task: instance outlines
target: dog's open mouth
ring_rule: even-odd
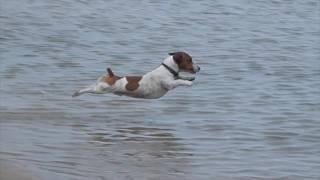
[[[193,70],[180,70],[181,73],[194,74],[198,73],[196,71],[192,69]]]

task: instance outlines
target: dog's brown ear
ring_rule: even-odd
[[[173,53],[167,53],[172,56],[173,55],[177,53],[175,52],[171,52]]]
[[[182,62],[183,56],[181,52],[176,52],[172,54],[173,58],[174,61],[178,64],[180,64]]]
[[[109,77],[113,77],[114,75],[114,74],[111,69],[112,68],[107,68],[107,71],[109,75]]]

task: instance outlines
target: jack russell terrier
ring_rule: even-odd
[[[191,82],[195,79],[194,77],[188,78],[179,76],[179,72],[189,72],[194,74],[200,70],[200,67],[192,62],[192,57],[188,54],[184,52],[176,52],[174,53],[169,53],[170,56],[166,58],[160,66],[152,71],[147,73],[142,76],[129,76],[121,77],[114,74],[110,68],[107,68],[108,75],[107,73],[98,78],[96,83],[88,87],[82,89],[74,93],[71,97],[75,97],[85,93],[96,93],[94,94],[112,93],[118,95],[124,95],[137,98],[154,99],[159,98],[166,94],[168,91],[173,89],[179,86],[190,86],[194,83]]]

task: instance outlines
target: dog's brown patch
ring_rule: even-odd
[[[126,76],[126,78],[128,82],[126,86],[124,87],[129,91],[133,91],[137,89],[138,89],[139,85],[139,82],[142,78],[142,76]]]
[[[169,53],[169,55],[172,55],[174,60],[177,64],[179,68],[179,69],[189,71],[194,72],[192,58],[190,55],[184,52],[175,52],[173,53]]]

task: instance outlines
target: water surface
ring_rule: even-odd
[[[204,0],[198,1],[187,1],[175,0],[169,1],[104,1],[100,0],[84,1],[15,0],[9,1],[0,0],[0,15],[0,159],[9,160],[26,165],[46,180],[129,179],[298,179],[320,179],[320,155],[320,48],[319,2],[315,0],[293,1],[221,1]],[[109,95],[88,95],[77,98],[70,98],[74,91],[93,82],[109,65],[118,75],[145,73],[157,67],[170,51],[186,50],[202,68],[191,88],[178,87],[159,100],[147,100]]]

